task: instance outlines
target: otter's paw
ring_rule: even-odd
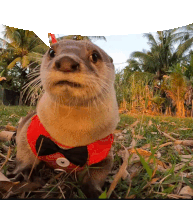
[[[40,179],[39,170],[41,169],[42,165],[42,163],[38,164],[32,171],[32,166],[25,166],[19,163],[18,164],[17,162],[16,167],[12,172],[8,171],[9,172],[5,175],[12,181],[14,182],[21,181],[19,182],[25,181],[29,181],[34,182],[38,180],[36,179],[38,179],[42,180]]]

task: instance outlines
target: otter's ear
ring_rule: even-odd
[[[113,59],[109,56],[109,58],[111,62],[112,63],[113,63]]]

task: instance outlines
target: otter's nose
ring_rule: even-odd
[[[55,65],[57,69],[63,72],[73,72],[78,70],[80,66],[78,62],[77,62],[72,58],[68,56],[65,56],[55,61]]]

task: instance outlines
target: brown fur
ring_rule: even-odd
[[[119,120],[117,104],[114,87],[114,67],[112,63],[112,59],[100,48],[88,41],[79,41],[65,40],[57,43],[51,47],[55,52],[55,56],[51,58],[48,51],[44,56],[41,67],[41,79],[45,92],[39,102],[37,108],[37,113],[41,122],[49,133],[55,140],[64,145],[73,147],[84,146],[101,139],[107,136],[113,132]],[[92,196],[93,193],[95,197],[101,193],[101,188],[112,165],[112,152],[110,151],[106,159],[96,164],[90,166],[89,173],[86,174],[83,180],[83,190],[88,196]],[[31,113],[23,119],[18,128],[16,140],[17,144],[17,161],[18,165],[14,171],[16,173],[32,166],[35,160],[35,157],[30,148],[26,137],[26,133],[32,117],[36,113]],[[64,84],[56,84],[60,81],[67,81],[81,86],[79,87],[74,87]],[[98,61],[94,63],[92,59],[93,52],[97,52]],[[72,68],[77,62],[79,67]],[[60,63],[59,69],[57,68],[56,62]],[[36,165],[40,162],[36,159]],[[98,168],[92,168],[92,166],[97,167]]]

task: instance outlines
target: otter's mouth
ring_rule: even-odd
[[[68,85],[72,87],[78,87],[76,88],[82,87],[82,85],[78,83],[74,82],[64,81],[59,81],[54,85]]]

